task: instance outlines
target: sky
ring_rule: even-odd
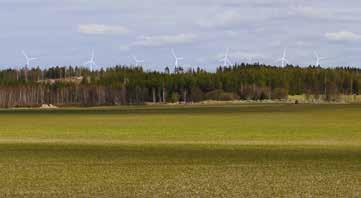
[[[326,67],[345,66],[361,67],[361,0],[347,0],[347,3],[339,0],[177,0],[13,0],[0,0],[0,68],[23,66],[26,62],[21,52],[25,51],[27,55],[38,59],[31,62],[31,66],[49,67],[59,65],[80,65],[89,60],[93,49],[98,67],[108,67],[118,64],[127,65],[134,64],[133,56],[144,60],[144,68],[148,70],[163,70],[165,66],[174,66],[174,60],[171,51],[172,47],[177,55],[185,59],[179,63],[185,67],[199,67],[211,71],[221,64],[220,60],[229,47],[230,62],[257,62],[274,65],[281,65],[276,60],[282,57],[283,51],[287,49],[287,60],[294,65],[306,66],[317,63],[314,52],[327,59],[321,61],[321,65]]]

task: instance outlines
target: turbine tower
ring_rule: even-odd
[[[316,51],[314,51],[314,53],[316,60],[316,65],[314,66],[320,66],[320,61],[326,59],[325,57],[320,57]]]
[[[181,60],[185,60],[184,59],[183,57],[177,57],[176,52],[175,54],[174,49],[171,49],[172,54],[175,60],[175,66],[177,69],[179,65],[179,61]]]
[[[35,58],[27,56],[27,55],[23,49],[22,53],[24,56],[26,60],[25,70],[24,71],[25,77],[25,81],[29,80],[28,79],[28,73],[27,75],[28,71],[28,67],[30,67],[30,62],[34,60],[37,60],[37,58]],[[17,79],[19,78],[17,73]]]
[[[97,66],[95,62],[95,59],[94,50],[92,50],[92,55],[90,60],[84,63],[87,67],[87,65],[90,66],[90,70],[92,73],[93,69],[93,65],[95,68]]]
[[[286,49],[284,49],[283,55],[279,60],[278,58],[277,62],[281,62],[282,63],[282,67],[286,66],[285,65],[285,63],[289,63],[287,59],[286,58]]]
[[[223,66],[226,66],[231,64],[229,58],[229,48],[227,48],[226,52],[223,58],[219,60],[219,62],[223,62]]]
[[[140,63],[144,63],[146,61],[137,59],[137,57],[133,55],[132,57],[135,63],[135,66],[140,66]]]
[[[30,62],[34,60],[37,60],[37,58],[28,57],[24,50],[23,49],[22,53],[24,56],[26,60],[26,66],[25,64],[26,69],[28,67],[30,67]]]

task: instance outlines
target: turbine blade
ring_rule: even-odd
[[[28,57],[24,50],[23,49],[22,53],[27,60],[28,58]]]
[[[171,49],[172,54],[175,59],[177,59],[177,57],[174,51],[174,49]]]
[[[314,54],[317,59],[321,59],[320,58],[317,52],[315,51],[314,50]]]

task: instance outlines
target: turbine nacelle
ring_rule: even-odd
[[[137,59],[137,57],[133,55],[132,57],[135,63],[135,66],[139,66],[140,63],[144,63],[146,61]]]
[[[30,66],[30,62],[34,60],[37,60],[38,58],[29,57],[25,52],[23,49],[22,53],[26,60],[26,67],[29,67]]]
[[[325,60],[327,58],[323,57],[320,57],[316,51],[314,51],[314,53],[316,60],[316,65],[314,66],[320,66],[320,62],[321,60]]]
[[[223,62],[223,66],[226,66],[231,64],[229,58],[229,48],[227,48],[226,52],[223,58],[219,60],[219,62]]]
[[[90,66],[90,71],[92,72],[93,71],[93,67],[97,67],[96,63],[95,62],[95,54],[93,49],[92,52],[91,59],[83,64],[86,66]]]
[[[289,64],[289,62],[286,58],[286,54],[287,50],[285,49],[284,48],[283,56],[275,61],[277,62],[281,62],[283,68],[284,66],[285,68],[285,63]]]
[[[182,57],[177,57],[176,53],[175,53],[174,49],[171,49],[171,52],[175,60],[175,67],[177,68],[179,65],[179,61],[184,60],[184,58]]]

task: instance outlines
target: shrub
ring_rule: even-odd
[[[238,95],[234,93],[230,92],[224,92],[223,90],[219,89],[217,90],[216,90],[209,92],[205,94],[205,98],[207,99],[221,101],[240,100],[238,99],[240,99]]]
[[[277,88],[273,90],[272,95],[272,99],[287,99],[288,97],[288,91],[286,89],[282,88]]]
[[[201,89],[200,89],[197,87],[193,87],[191,90],[190,97],[193,102],[199,102],[203,100],[204,100],[204,94]]]
[[[173,92],[171,95],[171,102],[173,103],[175,103],[179,102],[180,98],[180,96],[177,92]]]

